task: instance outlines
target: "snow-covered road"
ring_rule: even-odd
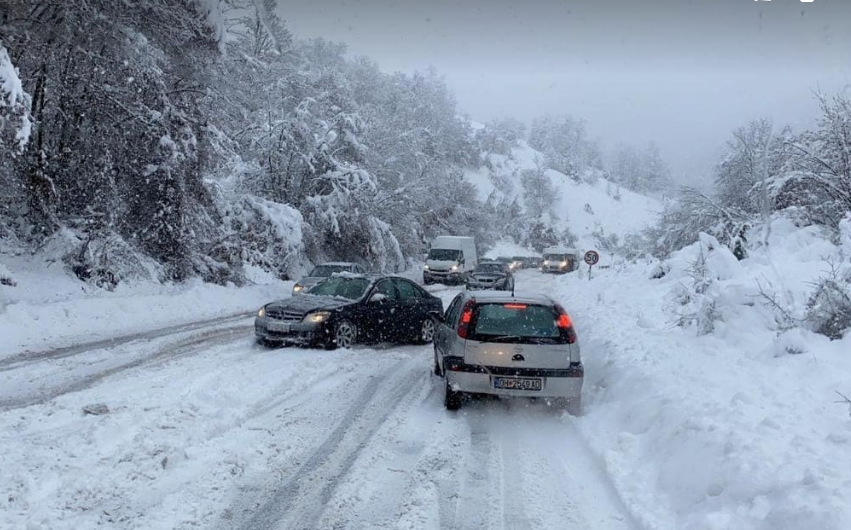
[[[249,319],[233,318],[90,348],[70,348],[58,354],[11,358],[0,367],[0,470],[0,527],[36,529],[133,528],[143,529],[204,528],[240,529],[389,528],[577,528],[607,530],[642,528],[624,506],[604,470],[574,425],[575,420],[538,403],[479,400],[457,414],[444,411],[440,383],[430,374],[431,346],[380,346],[330,352],[298,349],[266,350],[253,344]],[[107,407],[103,414],[85,414],[83,408],[101,403]],[[529,273],[528,280],[543,287],[547,280]],[[438,291],[447,304],[456,290]]]

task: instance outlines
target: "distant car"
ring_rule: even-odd
[[[541,270],[546,273],[552,273],[561,274],[571,272],[578,269],[582,254],[579,250],[559,248],[554,247],[546,250],[543,255],[543,260]]]
[[[489,394],[514,397],[539,397],[552,399],[565,405],[571,414],[579,414],[581,410],[581,391],[584,379],[584,368],[581,361],[579,343],[570,316],[559,304],[544,295],[514,296],[506,293],[486,292],[477,293],[463,292],[454,298],[438,326],[434,341],[434,374],[444,377],[444,406],[451,411],[460,408],[465,394]]]
[[[509,266],[503,263],[495,261],[486,261],[479,263],[467,281],[466,286],[466,290],[479,290],[483,289],[502,290],[510,291],[514,289],[514,278]]]
[[[298,280],[293,286],[292,293],[297,294],[310,290],[314,286],[335,274],[347,272],[357,274],[365,274],[366,270],[360,265],[356,263],[346,262],[329,262],[316,265],[308,275]]]
[[[436,320],[443,311],[442,301],[408,279],[384,276],[344,274],[331,277],[313,287],[308,293],[268,304],[260,309],[255,320],[255,336],[264,344],[292,344],[308,346],[320,346],[331,350],[338,347],[347,348],[361,342],[395,341],[427,343],[433,340]]]
[[[510,266],[512,270],[519,270],[525,268],[527,262],[527,258],[523,256],[514,256],[511,260]]]
[[[528,258],[527,264],[527,268],[541,269],[542,261],[543,261],[541,257],[533,256]]]

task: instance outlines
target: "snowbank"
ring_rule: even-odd
[[[592,281],[572,275],[557,279],[556,294],[572,312],[582,343],[587,372],[586,414],[578,425],[605,464],[625,502],[649,529],[840,530],[851,528],[851,421],[849,408],[836,393],[851,394],[851,332],[835,342],[802,328],[801,321],[813,282],[827,269],[825,258],[840,259],[839,250],[816,228],[796,229],[789,221],[775,221],[769,249],[751,249],[751,258],[738,262],[707,238],[675,254],[667,264],[668,273],[658,280],[649,277],[663,268],[649,264],[599,271]],[[700,318],[683,320],[684,313],[703,308]]]
[[[269,283],[240,288],[206,284],[198,280],[180,285],[164,285],[153,283],[121,284],[112,292],[90,287],[63,271],[60,264],[35,261],[31,258],[3,256],[4,264],[0,264],[0,277],[7,274],[18,282],[16,287],[0,286],[0,358],[25,350],[42,350],[77,342],[86,342],[252,310],[273,299],[289,295],[292,284],[267,278]]]

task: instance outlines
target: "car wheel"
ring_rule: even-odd
[[[338,348],[350,348],[357,342],[357,328],[354,324],[347,320],[343,320],[336,325],[335,332],[335,343]]]
[[[434,354],[434,361],[433,372],[435,376],[442,377],[443,375],[440,366],[438,358],[438,353],[436,348],[435,347]]]
[[[577,417],[582,415],[582,404],[581,397],[577,397],[568,401],[565,407],[569,415]]]
[[[450,385],[448,379],[445,379],[445,386],[444,405],[446,409],[452,411],[459,410],[461,407],[463,394],[460,392],[452,390]]]
[[[421,327],[417,341],[419,343],[426,344],[432,342],[434,338],[435,330],[435,325],[434,321],[431,317],[427,317],[422,321]]]

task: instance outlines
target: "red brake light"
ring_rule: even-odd
[[[577,336],[573,327],[572,320],[567,312],[559,305],[556,305],[559,315],[557,321],[557,326],[560,330],[564,330],[566,334],[568,344],[573,344],[577,341]]]
[[[457,332],[459,337],[466,339],[469,332],[469,325],[472,319],[473,309],[475,304],[473,300],[470,300],[464,305],[461,317]]]
[[[527,305],[525,304],[508,303],[503,305],[504,308],[511,309],[522,310],[527,308]]]

